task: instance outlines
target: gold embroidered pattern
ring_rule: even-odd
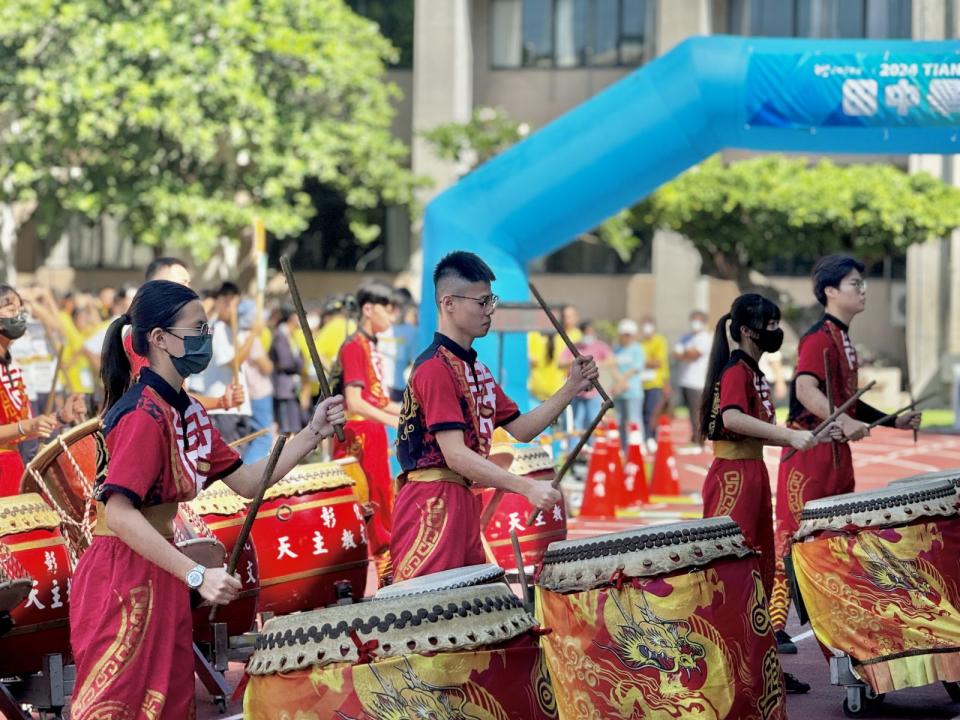
[[[121,595],[120,622],[116,638],[104,654],[93,667],[74,697],[72,717],[76,720],[93,720],[98,717],[124,717],[120,715],[100,715],[88,713],[101,712],[105,703],[94,704],[135,659],[139,651],[152,615],[153,593],[152,582],[145,586],[138,586],[131,589],[126,600]]]
[[[446,504],[444,498],[434,497],[428,499],[421,514],[421,525],[413,546],[397,565],[395,581],[405,580],[414,577],[419,569],[437,548],[448,520]]]
[[[751,574],[754,586],[753,603],[751,610],[751,626],[756,635],[763,637],[769,633],[771,628],[771,620],[770,615],[767,609],[767,599],[765,594],[761,574],[757,571],[753,571]]]
[[[771,646],[764,655],[762,663],[762,675],[764,682],[764,689],[763,694],[758,701],[758,710],[761,718],[772,718],[781,705],[783,689],[781,670],[775,647]]]
[[[795,468],[792,468],[789,473],[786,484],[787,494],[787,507],[794,518],[798,521],[804,505],[803,490],[808,478],[801,472]]]
[[[165,698],[164,694],[152,689],[148,689],[140,710],[142,715],[149,720],[155,720],[160,717],[165,702]]]
[[[735,506],[739,496],[739,492],[742,482],[741,473],[738,471],[729,471],[724,473],[720,488],[720,495],[714,516],[720,516],[729,515]]]

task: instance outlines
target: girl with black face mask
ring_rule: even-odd
[[[11,358],[10,345],[25,334],[27,321],[22,299],[13,287],[0,283],[0,496],[11,496],[19,493],[19,486],[24,466],[16,445],[27,439],[47,436],[61,424],[55,415],[40,415],[32,418],[29,399],[21,370]]]
[[[768,600],[772,591],[775,562],[771,487],[763,456],[763,445],[788,446],[804,451],[819,442],[811,432],[777,426],[770,388],[757,363],[763,352],[776,352],[783,342],[783,331],[779,328],[780,310],[773,302],[757,294],[745,294],[735,300],[730,311],[717,322],[709,364],[701,415],[701,434],[712,441],[715,458],[708,472],[703,489],[704,517],[730,516],[738,522],[747,541],[760,551],[760,588]],[[806,692],[811,688],[785,672],[786,692]],[[728,325],[730,336],[738,346],[731,354],[727,337]],[[830,431],[839,435],[839,427]]]
[[[92,543],[79,562],[73,577],[70,610],[71,644],[78,669],[71,715],[76,718],[95,717],[107,707],[114,716],[135,717],[150,707],[159,718],[194,718],[194,690],[189,589],[195,589],[208,603],[225,604],[236,598],[242,584],[222,567],[203,568],[181,552],[173,542],[173,521],[180,503],[190,500],[207,484],[219,479],[243,497],[254,497],[268,459],[244,466],[237,453],[226,445],[199,402],[183,390],[184,378],[205,368],[211,357],[211,339],[204,309],[194,290],[172,282],[156,279],[141,286],[127,313],[110,324],[104,344],[101,373],[106,392],[102,431],[107,452],[96,475],[97,520]],[[308,426],[286,443],[272,477],[272,483],[284,476],[344,419],[342,399],[338,396],[319,402]],[[131,364],[123,346],[124,326],[130,325],[133,350],[150,361],[131,387]],[[133,642],[136,652],[127,651]]]

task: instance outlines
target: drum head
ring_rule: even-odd
[[[383,588],[374,595],[378,599],[410,596],[430,592],[468,587],[502,581],[505,575],[504,570],[495,564],[481,564],[443,571],[406,580]]]
[[[727,516],[641,527],[634,530],[588,538],[551,543],[544,557],[538,585],[556,592],[581,591],[611,584],[616,573],[628,577],[652,577],[687,568],[701,566],[725,556],[743,557],[753,552],[747,544],[737,523]]]
[[[853,528],[889,527],[911,523],[921,518],[955,516],[958,512],[957,488],[949,480],[937,479],[916,479],[908,483],[898,484],[879,490],[839,495],[810,501],[806,503],[801,514],[800,526],[794,538],[798,540],[824,530],[843,530]]]
[[[13,580],[0,582],[0,612],[9,612],[18,606],[27,598],[32,587],[32,581],[29,579],[17,579]]]
[[[196,538],[177,543],[177,547],[180,551],[196,563],[208,568],[221,567],[225,564],[226,553],[223,544],[212,538]]]

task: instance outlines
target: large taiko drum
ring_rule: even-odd
[[[524,565],[531,568],[540,562],[549,545],[553,542],[565,540],[567,536],[566,508],[562,500],[548,512],[541,512],[530,526],[525,525],[534,507],[523,496],[513,493],[503,493],[499,503],[483,533],[492,552],[494,561],[504,567],[514,567],[516,563],[509,531],[516,530],[522,554]],[[512,443],[493,444],[490,457],[495,460],[499,457],[507,458],[509,463],[500,461],[511,473],[525,477],[533,482],[550,482],[556,477],[553,462],[548,452],[540,444]],[[482,507],[486,508],[495,496],[495,490],[488,488],[482,491]]]
[[[61,518],[62,530],[75,561],[89,547],[96,518],[96,508],[92,495],[98,469],[106,467],[106,451],[99,418],[93,418],[68,430],[41,447],[27,467],[21,479],[21,493],[38,493],[46,499]]]
[[[489,720],[543,720],[556,717],[552,693],[541,658],[536,622],[503,582],[485,582],[503,575],[480,566],[462,570],[472,578],[461,577],[454,571],[414,579],[411,584],[370,601],[270,619],[265,625],[246,669],[250,677],[244,701],[245,718],[311,717],[320,720],[375,718],[465,718]]]
[[[252,535],[260,566],[259,611],[281,614],[321,607],[338,601],[339,581],[348,581],[353,599],[361,599],[365,592],[368,565],[365,527],[360,507],[354,494],[354,482],[337,462],[305,464],[296,467],[284,478],[269,488],[253,526]]]
[[[914,480],[875,491],[846,494],[812,501],[805,504],[791,550],[797,596],[826,655],[839,651],[851,657],[855,670],[877,694],[939,681],[960,682],[960,520],[956,487],[947,479]]]
[[[544,558],[536,587],[537,619],[553,632],[541,639],[561,719],[683,717],[784,719],[786,715],[782,679],[757,558],[746,544],[738,525],[727,516],[651,527],[551,545]]]
[[[15,627],[0,637],[0,677],[27,674],[41,670],[44,654],[60,653],[66,656],[69,652],[69,630],[68,623],[71,567],[68,549],[59,529],[60,518],[39,495],[30,493],[17,496],[0,498],[0,566],[0,574],[31,578],[27,594],[10,612]]]
[[[191,546],[204,539],[214,539],[222,550],[217,555],[229,558],[233,552],[245,515],[247,500],[235,493],[222,482],[218,481],[203,491],[193,500],[181,504],[176,523],[178,545],[183,552],[191,553]],[[237,636],[249,631],[255,624],[260,587],[258,558],[252,539],[248,538],[240,554],[236,571],[240,578],[242,587],[237,599],[217,611],[216,622],[226,623],[228,636]],[[213,634],[209,619],[210,607],[202,606],[193,610],[194,639],[198,642],[213,642]]]

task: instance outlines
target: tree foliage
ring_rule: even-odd
[[[19,0],[0,4],[0,203],[34,203],[40,227],[55,227],[70,210],[94,220],[106,212],[122,219],[137,241],[187,246],[202,259],[222,236],[235,237],[259,214],[273,234],[282,237],[301,233],[315,210],[303,188],[309,178],[337,189],[345,195],[353,233],[361,242],[375,239],[378,229],[363,223],[363,211],[384,204],[410,204],[415,180],[404,166],[408,148],[390,134],[394,88],[384,81],[385,67],[397,54],[372,23],[354,14],[341,0],[64,0]]]
[[[902,251],[911,244],[945,236],[960,225],[960,190],[924,173],[909,174],[889,164],[839,166],[825,159],[811,166],[806,160],[773,155],[727,164],[715,156],[658,189],[635,213],[635,221],[668,227],[688,237],[702,254],[704,272],[738,282],[743,289],[752,287],[751,272],[780,257],[788,256],[810,264],[823,255],[838,252],[850,253],[869,263]]]

